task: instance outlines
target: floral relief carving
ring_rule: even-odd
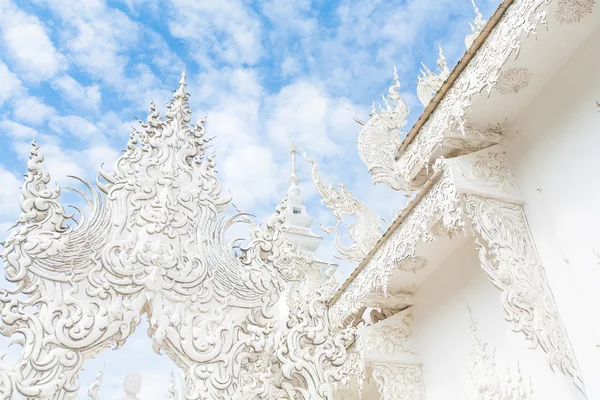
[[[416,354],[409,350],[405,349],[405,342],[412,336],[412,330],[410,326],[414,319],[412,313],[408,312],[399,325],[395,325],[372,326],[366,341],[366,349],[370,354],[374,353],[387,355],[399,352],[406,354]]]
[[[427,258],[420,256],[411,256],[413,257],[408,257],[400,262],[396,267],[397,270],[402,271],[415,273],[420,270],[424,269],[427,266],[428,262]]]
[[[417,365],[403,364],[382,364],[374,363],[370,365],[371,371],[371,376],[376,384],[382,400],[420,400],[425,398],[421,368]]]
[[[596,0],[559,0],[554,15],[557,21],[561,24],[572,24],[580,22],[582,19],[591,14],[596,3]]]
[[[483,155],[478,155],[477,160],[471,166],[470,173],[463,175],[467,180],[476,185],[494,187],[502,192],[506,192],[506,189],[513,186],[512,177],[509,166],[506,162],[506,151],[498,152],[491,151]]]
[[[513,331],[522,333],[529,342],[532,349],[539,347],[547,354],[547,360],[552,370],[561,372],[571,379],[579,390],[585,394],[585,389],[580,370],[560,316],[543,267],[538,257],[522,206],[473,195],[465,195],[465,212],[470,219],[479,254],[482,269],[488,276],[493,284],[502,291],[502,305],[506,313],[506,318],[513,326]]]
[[[502,72],[494,87],[501,95],[510,95],[519,93],[523,89],[528,86],[531,80],[532,76],[531,72],[525,68],[521,67],[514,68],[510,68]]]

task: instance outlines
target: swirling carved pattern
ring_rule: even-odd
[[[312,166],[312,171],[311,175],[313,183],[318,192],[322,198],[322,203],[331,210],[338,221],[336,227],[327,227],[321,226],[326,233],[335,233],[334,242],[334,246],[344,259],[360,262],[373,247],[382,236],[381,219],[368,208],[365,203],[354,198],[345,185],[338,181],[338,189],[335,189],[331,183],[327,183],[319,174],[318,165],[315,160],[309,159],[304,153],[304,157]],[[356,223],[348,225],[348,235],[354,244],[347,247],[341,244],[340,236],[337,226],[343,222],[345,216],[351,216],[356,217]]]
[[[441,175],[437,181],[423,197],[411,212],[389,236],[374,255],[368,261],[354,279],[341,291],[331,307],[332,321],[337,324],[344,320],[346,316],[358,310],[363,299],[372,293],[381,292],[386,293],[389,279],[394,268],[401,261],[414,255],[416,247],[419,243],[434,240],[430,232],[430,228],[434,220],[440,220],[450,233],[462,230],[463,225],[462,216],[462,209],[450,170],[446,168],[444,159],[440,158],[434,165],[434,170]]]
[[[475,19],[470,24],[472,32],[465,37],[465,45],[467,50],[469,50],[471,46],[476,39],[483,30],[487,22],[487,21],[483,19],[483,16],[479,10],[474,0],[472,0],[472,3],[475,14]]]
[[[522,67],[510,68],[502,72],[499,78],[494,89],[503,95],[510,95],[519,93],[523,89],[528,86],[531,80],[532,76],[531,72],[528,69]]]
[[[453,131],[465,132],[466,121],[465,115],[471,104],[471,97],[486,90],[490,92],[497,82],[500,76],[504,65],[512,54],[519,51],[524,36],[535,35],[538,23],[546,23],[546,11],[540,8],[552,2],[548,0],[523,0],[513,2],[504,14],[503,18],[494,28],[476,53],[437,106],[435,110],[421,128],[418,134],[398,157],[398,164],[401,170],[394,173],[399,175],[398,181],[409,182],[414,171],[418,168],[428,166],[430,157],[438,146],[444,142],[444,132]],[[388,185],[397,190],[406,190],[396,185]]]
[[[444,55],[441,47],[439,47],[439,58],[437,62],[438,66],[438,73],[433,73],[423,62],[422,65],[423,69],[421,72],[422,75],[418,77],[417,84],[417,95],[423,106],[427,106],[431,100],[439,90],[450,75],[450,70],[447,65],[446,59]]]
[[[394,69],[394,83],[389,89],[387,98],[383,97],[384,105],[378,112],[373,103],[371,118],[366,123],[358,119],[354,118],[362,127],[359,133],[357,144],[359,156],[368,169],[375,184],[383,183],[399,191],[406,186],[396,167],[396,152],[401,143],[400,130],[406,125],[409,109],[400,95],[399,89],[401,87],[395,67]]]
[[[322,292],[316,291],[320,281],[319,269],[312,259],[299,252],[284,236],[282,205],[261,228],[251,223],[248,243],[237,254],[233,243],[225,239],[228,228],[249,218],[244,214],[224,215],[230,199],[221,197],[214,153],[207,155],[210,139],[206,136],[204,119],[193,126],[184,75],[162,119],[152,103],[147,121],[131,134],[124,154],[116,161],[113,172],[100,171],[99,192],[83,180],[91,195],[91,200],[81,191],[92,211],[89,215],[82,212],[79,222],[70,226],[59,199],[60,189],[49,189],[50,176],[41,169],[42,158],[34,141],[21,196],[22,214],[4,246],[3,260],[7,279],[17,286],[13,290],[0,289],[0,333],[9,337],[16,333],[24,335],[22,356],[13,367],[1,362],[0,390],[17,392],[27,398],[65,400],[78,390],[77,378],[83,363],[105,349],[122,346],[146,314],[154,349],[170,356],[185,374],[184,399],[269,398],[276,394],[270,360],[258,375],[243,367],[270,349],[268,343],[286,344],[291,355],[306,338],[294,343],[292,332],[282,331],[276,322],[281,292],[288,281],[294,290],[303,290],[302,296],[290,297],[289,321],[301,321],[312,332],[313,350],[322,355],[313,360],[310,371],[301,370],[292,378],[282,377],[289,391],[299,391],[312,399],[326,398],[330,383],[339,377],[333,371],[345,358],[344,336],[331,334]],[[276,362],[283,369],[299,366],[283,357]],[[311,311],[303,310],[303,304],[310,304]]]
[[[596,3],[596,0],[559,0],[554,15],[555,17],[560,24],[572,24],[580,22],[582,19],[591,14]]]
[[[559,314],[543,267],[538,257],[522,206],[468,194],[465,198],[465,212],[471,221],[479,253],[482,268],[494,285],[502,291],[502,303],[508,322],[512,323],[514,331],[522,333],[530,343],[531,348],[541,347],[547,354],[547,360],[552,370],[561,372],[571,379],[579,389],[585,394],[584,384],[579,367]]]
[[[496,368],[495,349],[490,351],[487,344],[479,337],[477,329],[477,323],[474,321],[470,307],[469,309],[469,315],[471,320],[470,329],[473,338],[473,342],[471,354],[471,362],[467,368],[475,391],[477,400],[533,400],[533,391],[531,387],[531,382],[527,383],[523,381],[521,370],[518,361],[515,374],[508,368],[509,380],[505,383],[501,384]]]
[[[491,151],[483,155],[479,155],[476,161],[471,166],[471,170],[469,174],[462,174],[465,178],[476,185],[488,186],[497,188],[500,192],[506,192],[506,189],[513,186],[511,171],[506,161],[506,151],[498,152]]]
[[[372,371],[371,375],[376,384],[382,400],[420,400],[425,398],[421,368],[417,365],[399,364],[371,364]]]
[[[401,322],[403,323],[399,325],[391,324],[393,325],[373,326],[368,335],[366,343],[366,348],[369,353],[373,353],[387,355],[399,352],[407,354],[416,354],[411,351],[406,349],[404,343],[412,336],[412,330],[410,326],[414,319],[412,313],[408,312]]]

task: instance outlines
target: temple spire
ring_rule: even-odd
[[[298,185],[300,181],[299,177],[297,175],[296,163],[297,159],[298,147],[296,143],[292,142],[289,152],[291,155],[292,160],[290,177],[288,179],[288,184],[290,185],[288,189],[288,196],[292,196],[298,198],[301,200],[300,195],[301,193]],[[299,202],[302,203],[302,201]]]

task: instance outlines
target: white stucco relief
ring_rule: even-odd
[[[473,342],[471,354],[471,362],[467,367],[473,386],[474,395],[473,400],[534,400],[531,379],[526,381],[523,377],[518,360],[516,363],[516,368],[508,368],[508,381],[502,382],[497,371],[495,349],[490,349],[489,344],[483,341],[478,332],[477,324],[474,319],[470,308],[468,308],[471,323],[469,328],[471,332]]]
[[[501,300],[507,319],[515,332],[523,334],[533,349],[540,348],[546,353],[548,364],[553,371],[562,373],[571,379],[578,389],[586,393],[580,370],[572,349],[529,230],[517,188],[506,183],[510,181],[511,174],[503,155],[505,151],[503,145],[495,145],[479,152],[449,160],[437,159],[435,168],[437,177],[431,186],[393,232],[386,234],[387,239],[371,257],[363,263],[361,271],[337,295],[331,309],[331,316],[334,321],[340,320],[350,310],[358,309],[362,299],[375,290],[386,290],[391,269],[396,264],[395,260],[411,257],[419,244],[434,239],[433,226],[438,231],[458,232],[466,222],[472,229],[479,252],[481,267],[495,286],[501,290]],[[470,171],[479,162],[484,163],[486,172],[478,175],[476,179],[467,179],[462,171]]]
[[[372,363],[370,366],[371,373],[370,375],[375,382],[382,400],[420,400],[424,399],[424,388],[421,370],[420,366],[416,365],[387,363]]]
[[[0,289],[0,333],[8,337],[21,332],[25,339],[18,342],[23,347],[22,356],[14,366],[0,361],[0,388],[5,399],[17,394],[33,399],[66,400],[78,391],[78,375],[84,362],[107,348],[123,345],[145,314],[148,318],[153,347],[171,357],[184,373],[184,399],[251,398],[277,398],[332,399],[331,383],[342,378],[334,372],[345,362],[347,344],[355,337],[351,328],[334,332],[328,320],[327,302],[334,287],[331,270],[322,281],[319,267],[311,257],[300,252],[284,236],[283,206],[279,206],[263,227],[249,224],[249,240],[238,257],[224,234],[233,223],[249,220],[245,213],[224,214],[231,199],[221,197],[214,153],[208,154],[209,141],[204,120],[192,125],[184,75],[162,119],[153,104],[146,122],[132,132],[124,154],[116,161],[113,172],[100,171],[99,192],[83,180],[92,197],[82,194],[92,210],[73,225],[59,200],[60,188],[52,189],[37,144],[33,143],[21,195],[21,216],[4,245],[4,266],[7,279],[16,286],[12,289]],[[288,324],[280,324],[277,318],[280,295],[285,286],[290,286]]]

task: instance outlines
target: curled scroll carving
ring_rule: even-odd
[[[214,153],[208,153],[211,138],[206,135],[205,118],[193,125],[184,74],[162,119],[153,103],[140,129],[132,131],[124,153],[117,159],[112,172],[101,170],[97,189],[82,179],[90,195],[80,192],[92,211],[88,213],[79,210],[79,222],[71,223],[59,200],[60,188],[52,189],[37,145],[34,141],[21,195],[21,215],[4,246],[3,258],[6,277],[16,288],[0,290],[0,333],[6,336],[21,334],[22,356],[13,367],[1,362],[0,391],[17,393],[28,398],[66,400],[78,390],[77,378],[83,363],[105,349],[122,346],[145,314],[154,349],[167,354],[184,371],[184,399],[267,398],[277,393],[271,369],[274,365],[299,365],[268,359],[261,374],[253,374],[244,367],[271,351],[277,335],[292,336],[277,325],[280,295],[287,284],[306,289],[303,295],[311,310],[302,310],[291,300],[289,319],[312,327],[313,337],[286,341],[291,355],[304,340],[312,340],[322,356],[311,363],[312,370],[303,380],[283,374],[282,382],[289,392],[300,392],[310,399],[327,398],[329,384],[339,376],[332,372],[345,358],[345,341],[330,332],[322,292],[316,291],[320,278],[318,267],[309,256],[303,255],[284,237],[282,205],[263,226],[249,225],[249,239],[242,248],[224,238],[230,226],[250,220],[245,213],[225,214],[231,198],[221,197]]]
[[[414,318],[411,312],[408,312],[403,319],[401,324],[394,324],[379,326],[373,326],[368,336],[366,344],[366,348],[368,352],[386,355],[392,354],[398,352],[408,354],[416,354],[413,352],[404,348],[404,344],[412,335],[411,323],[413,322]]]
[[[483,16],[479,10],[474,0],[472,0],[472,3],[475,14],[475,18],[470,25],[472,32],[465,37],[465,45],[468,50],[484,28],[487,22],[487,21],[483,19]]]
[[[304,153],[304,157],[312,166],[312,180],[315,187],[322,198],[322,203],[332,211],[338,221],[335,227],[327,227],[321,226],[326,233],[335,233],[334,242],[334,246],[344,259],[360,262],[373,247],[382,236],[381,218],[372,212],[365,203],[354,198],[345,185],[338,181],[338,189],[335,189],[331,183],[326,183],[319,174],[318,165],[315,160],[309,159]],[[348,235],[354,244],[347,248],[341,243],[340,236],[337,226],[343,222],[345,216],[352,216],[356,217],[356,224],[348,224]]]
[[[465,198],[465,211],[471,222],[478,250],[482,268],[494,285],[502,291],[502,304],[505,311],[507,321],[512,323],[514,332],[521,332],[530,343],[531,348],[541,347],[547,354],[547,360],[552,370],[561,372],[571,379],[580,391],[585,394],[585,389],[580,370],[559,314],[543,267],[538,257],[522,206],[468,194]]]
[[[424,398],[422,374],[420,366],[407,364],[372,364],[372,377],[376,384],[382,400],[394,400],[398,399],[413,400],[420,400]]]
[[[353,117],[362,127],[359,133],[357,144],[359,156],[368,169],[375,184],[383,183],[397,190],[402,190],[406,186],[396,166],[396,153],[401,143],[400,130],[406,125],[409,109],[400,94],[399,90],[401,86],[397,75],[396,68],[394,68],[394,83],[389,89],[387,98],[382,96],[384,104],[378,112],[373,104],[369,121],[365,122]]]
[[[438,68],[438,73],[433,73],[423,62],[422,65],[423,69],[421,72],[422,75],[418,77],[417,84],[417,95],[423,106],[427,106],[431,100],[439,90],[450,75],[450,70],[447,64],[446,59],[440,45],[439,50],[439,58],[437,62]]]

